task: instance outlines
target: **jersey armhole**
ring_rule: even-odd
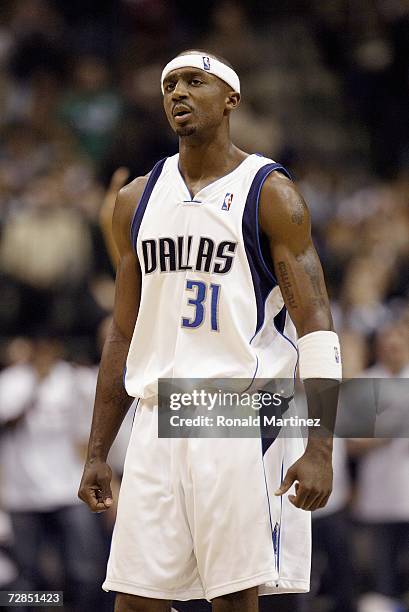
[[[259,219],[260,198],[262,187],[270,174],[275,171],[281,172],[285,176],[291,180],[293,179],[287,169],[279,163],[273,163],[262,167],[255,177],[254,182],[256,182],[257,192],[255,206],[255,226],[257,247],[260,260],[269,278],[276,284],[279,284],[275,277],[273,263],[269,252],[266,248],[266,242],[263,238],[260,228]]]
[[[256,174],[253,180],[249,190],[243,214],[243,235],[246,246],[246,250],[251,251],[252,259],[257,267],[273,284],[278,284],[274,274],[271,260],[267,262],[262,246],[263,241],[259,225],[259,214],[260,196],[263,185],[270,174],[275,171],[279,171],[292,181],[292,177],[286,168],[280,164],[274,162],[261,167]]]
[[[256,301],[257,311],[257,323],[255,332],[255,336],[263,324],[265,303],[270,292],[278,283],[274,275],[271,258],[267,261],[262,248],[262,239],[259,224],[259,201],[262,187],[268,176],[274,171],[281,171],[287,178],[292,179],[290,174],[281,164],[273,162],[262,166],[257,172],[251,184],[246,201],[243,213],[242,226],[244,245],[252,278]],[[282,328],[285,323],[286,310],[284,308],[276,323]]]
[[[137,250],[137,238],[144,214],[154,187],[162,171],[165,162],[167,158],[164,158],[156,163],[150,174],[138,204],[133,215],[130,230],[131,243],[136,253]]]

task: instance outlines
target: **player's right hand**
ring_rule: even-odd
[[[110,484],[112,476],[112,471],[109,465],[103,461],[91,462],[86,462],[78,493],[78,497],[87,504],[91,511],[99,513],[109,509],[113,503],[111,488]]]

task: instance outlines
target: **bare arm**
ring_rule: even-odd
[[[112,504],[112,494],[110,489],[111,471],[106,462],[107,455],[133,399],[127,395],[123,383],[123,374],[127,356],[139,308],[141,279],[139,264],[130,240],[130,226],[135,207],[140,198],[146,183],[146,177],[135,180],[119,192],[116,202],[113,218],[113,234],[119,255],[119,260],[116,277],[116,287],[113,318],[113,322],[104,346],[98,378],[92,424],[84,472],[79,491],[79,496],[94,511],[103,511]]]
[[[265,183],[261,194],[260,205],[260,220],[261,230],[269,237],[270,248],[276,274],[286,306],[300,337],[314,331],[323,330],[333,330],[332,319],[321,265],[311,238],[311,230],[310,215],[304,200],[292,182],[280,174],[274,173]]]
[[[287,308],[300,337],[315,331],[328,331],[333,329],[332,321],[322,268],[311,238],[310,216],[306,204],[293,183],[279,173],[273,173],[264,184],[260,200],[259,219],[261,230],[268,238],[276,276]],[[290,467],[278,494],[284,494],[296,480],[296,496],[289,496],[292,503],[298,507],[308,510],[313,510],[325,505],[332,489],[332,434],[335,422],[338,390],[333,383],[329,388],[327,379],[309,379],[304,382],[308,405],[309,417],[321,419],[322,431],[310,430],[306,451],[302,458]]]

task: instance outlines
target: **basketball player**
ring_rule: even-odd
[[[136,179],[118,193],[112,227],[119,252],[113,325],[103,351],[88,452],[79,495],[96,513],[112,505],[111,471],[106,462],[108,452],[134,396],[139,399],[125,465],[104,590],[117,591],[116,612],[169,612],[172,600],[209,599],[215,612],[256,612],[259,594],[301,592],[309,590],[310,552],[310,511],[324,506],[332,489],[332,439],[310,435],[305,449],[302,439],[279,437],[268,447],[258,439],[158,438],[157,382],[159,378],[292,378],[297,365],[306,386],[310,413],[318,410],[309,399],[320,380],[341,378],[338,336],[334,333],[321,266],[311,240],[309,215],[305,204],[284,167],[267,158],[241,151],[229,139],[229,116],[240,104],[240,79],[228,61],[198,50],[181,53],[164,68],[161,81],[165,112],[172,128],[179,137],[179,154],[158,162],[148,176]]]

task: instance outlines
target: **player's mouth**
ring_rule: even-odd
[[[185,121],[190,117],[192,113],[190,108],[184,105],[176,105],[173,110],[172,112],[175,122],[179,123],[183,123]]]

